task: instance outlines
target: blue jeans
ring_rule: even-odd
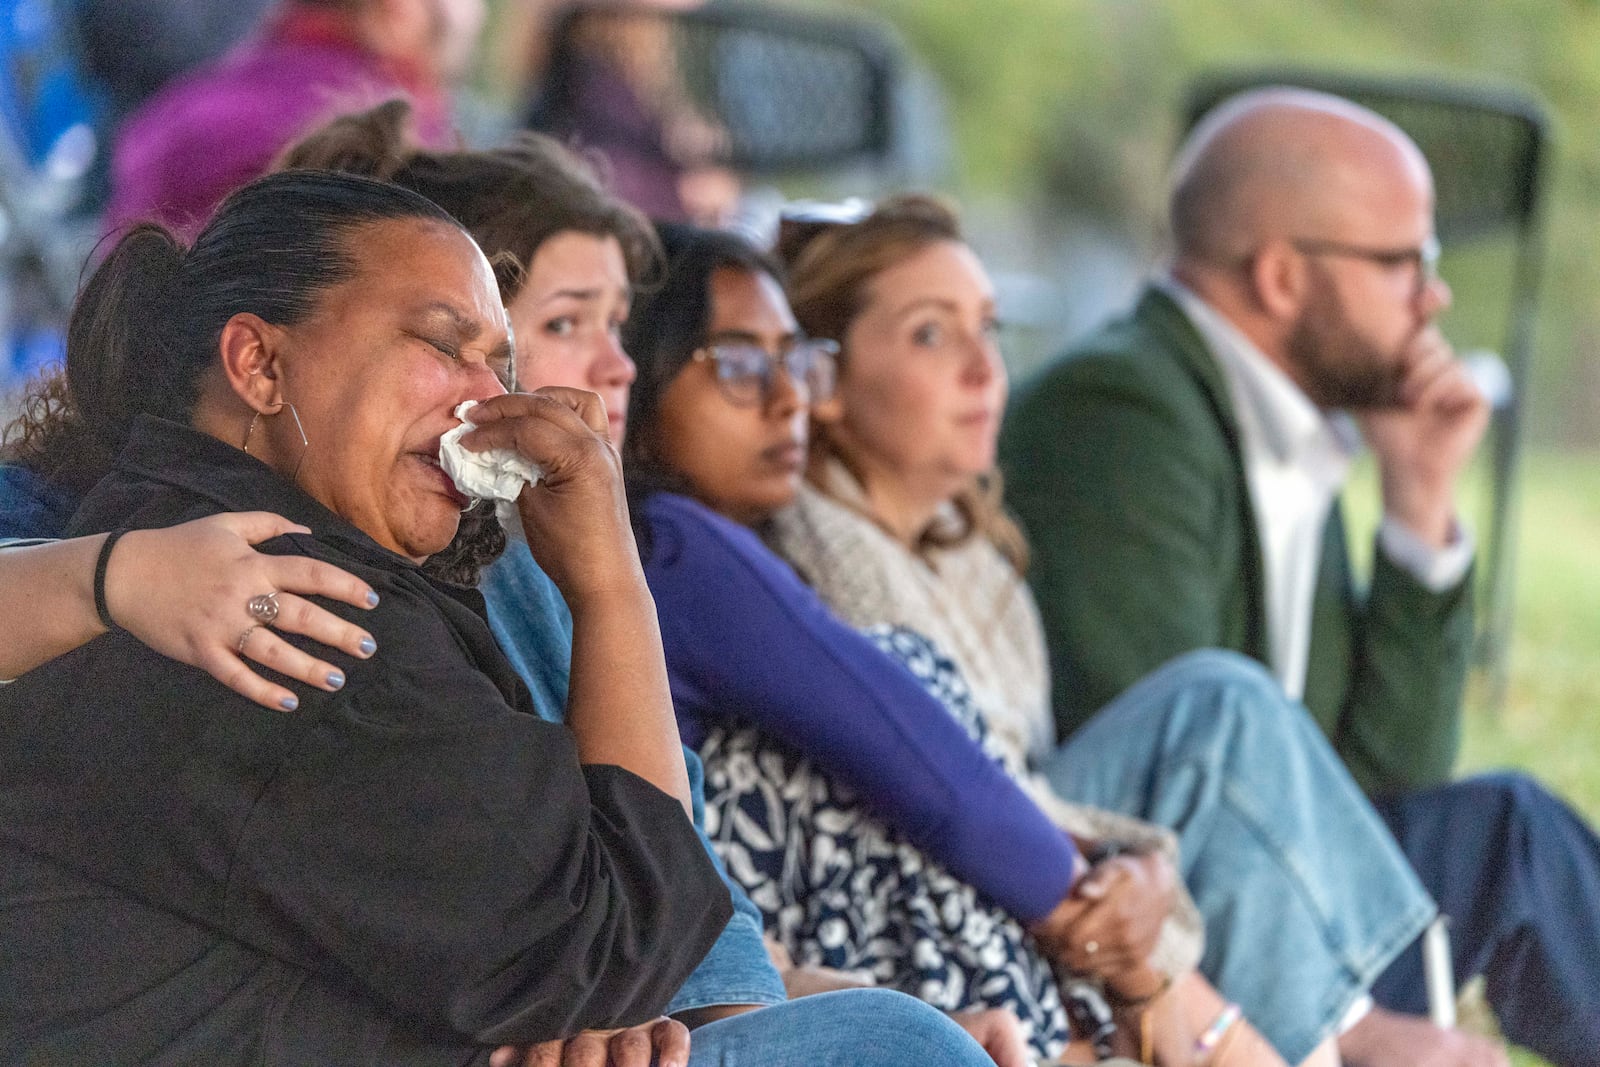
[[[1452,957],[1458,985],[1478,974],[1485,976],[1487,997],[1507,1038],[1562,1067],[1593,1065],[1600,1059],[1600,839],[1571,809],[1533,780],[1517,773],[1480,776],[1379,801],[1377,807],[1451,924]],[[1412,948],[1400,957],[1373,987],[1374,998],[1385,1007],[1418,1014],[1426,1008],[1419,950]]]
[[[940,1067],[994,1067],[991,1059],[966,1032],[937,1010],[905,994],[880,988],[817,994],[704,1025],[692,1032],[690,1067]]]
[[[1204,651],[1183,655],[1149,675],[1102,710],[1041,768],[1061,797],[1134,815],[1175,830],[1180,840],[1182,875],[1206,922],[1207,945],[1200,969],[1245,1014],[1290,1064],[1299,1063],[1334,1030],[1351,1005],[1430,920],[1436,910],[1397,845],[1305,709],[1287,701],[1278,683],[1256,663],[1233,653]]]

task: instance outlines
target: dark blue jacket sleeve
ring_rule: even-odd
[[[869,809],[946,867],[1024,922],[1042,918],[1063,898],[1071,883],[1076,853],[1070,840],[914,678],[858,632],[843,623],[754,534],[684,498],[659,493],[645,505],[652,540],[645,572],[658,608],[674,698],[685,740],[693,746],[717,723],[743,719],[811,759],[821,770],[855,789]]]

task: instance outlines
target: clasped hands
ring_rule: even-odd
[[[1150,958],[1176,897],[1176,875],[1170,862],[1159,852],[1120,854],[1095,864],[1075,883],[1065,898],[1045,917],[1029,927],[1045,956],[1071,971],[1100,978],[1114,996],[1128,1000],[1139,1000],[1158,992],[1168,980],[1151,966]]]

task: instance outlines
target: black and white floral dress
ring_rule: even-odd
[[[808,762],[755,729],[737,726],[713,730],[703,746],[707,829],[731,872],[762,912],[767,932],[783,944],[796,963],[867,973],[880,985],[901,990],[946,1011],[1009,1007],[1021,1020],[1034,1054],[1045,1061],[1058,1059],[1070,1033],[1055,975],[1020,924],[865,811],[850,788],[827,778]],[[988,737],[966,685],[954,664],[925,638],[904,628],[876,627],[865,631],[883,650],[905,666],[960,721],[992,757],[1005,762]]]

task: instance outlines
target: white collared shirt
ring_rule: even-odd
[[[1327,518],[1361,448],[1359,431],[1347,414],[1323,412],[1254,344],[1217,311],[1175,280],[1167,279],[1160,284],[1187,315],[1215,357],[1223,373],[1240,430],[1245,470],[1263,556],[1270,668],[1293,700],[1303,698],[1309,653],[1314,593]],[[1383,555],[1437,593],[1458,584],[1470,565],[1475,546],[1458,521],[1451,544],[1436,550],[1386,513],[1377,537]]]

